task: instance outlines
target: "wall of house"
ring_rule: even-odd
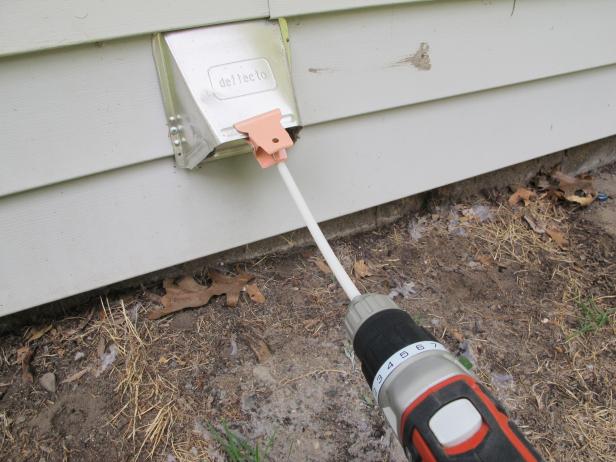
[[[616,3],[608,0],[426,1],[343,0],[317,1],[290,0],[176,1],[171,13],[165,2],[115,2],[102,9],[95,0],[58,2],[0,0],[0,193],[0,314],[7,314],[301,227],[301,220],[274,171],[261,171],[252,158],[240,157],[207,164],[194,172],[175,169],[151,49],[151,32],[257,18],[287,18],[292,74],[304,128],[288,163],[319,220],[336,217],[616,133],[616,31],[610,20],[616,16]]]

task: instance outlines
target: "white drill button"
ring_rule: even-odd
[[[462,398],[449,403],[438,410],[429,421],[429,426],[432,431],[442,446],[446,448],[453,447],[466,441],[479,431],[482,424],[482,417],[473,405],[468,399]]]

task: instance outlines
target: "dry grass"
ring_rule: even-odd
[[[8,417],[6,412],[0,412],[0,450],[4,451],[5,446],[9,446],[14,442],[14,438],[11,432],[12,420]]]
[[[540,263],[545,254],[562,261],[567,262],[567,252],[563,251],[547,234],[541,234],[533,230],[524,218],[525,215],[546,226],[554,226],[559,228],[567,234],[566,213],[562,208],[547,200],[532,201],[528,206],[515,209],[501,204],[494,210],[494,218],[483,222],[469,221],[467,225],[478,239],[482,240],[491,249],[494,260],[503,262],[512,261],[524,264],[535,264]],[[480,249],[486,249],[482,245]]]
[[[540,227],[558,230],[566,237],[569,233],[568,214],[564,208],[549,200],[545,199],[530,202],[526,207],[514,208],[502,204],[495,210],[494,219],[479,223],[471,221],[467,225],[477,240],[476,245],[478,252],[488,249],[495,262],[505,264],[513,262],[532,268],[549,261],[553,267],[551,277],[556,283],[562,284],[563,289],[560,299],[564,304],[578,299],[592,277],[580,268],[566,247],[561,246],[550,237],[547,232],[539,233],[530,226],[528,220],[538,223]]]
[[[616,411],[611,395],[607,406],[599,406],[588,404],[576,408],[574,412],[567,414],[565,418],[570,428],[578,434],[575,443],[578,450],[593,456],[591,460],[606,462],[613,462],[616,458],[614,454],[614,443],[616,440]]]
[[[610,284],[616,265],[605,259],[616,247],[579,215],[569,216],[572,208],[537,199],[524,207],[491,206],[492,220],[471,215],[469,205],[444,206],[422,221],[424,238],[410,241],[406,223],[335,245],[347,269],[360,257],[370,263],[375,275],[357,279],[369,291],[386,291],[408,280],[417,282],[418,296],[398,301],[454,349],[460,335],[472,342],[477,363],[473,370],[510,410],[522,430],[549,461],[590,460],[616,462],[616,412],[614,400],[616,335],[615,324],[616,289]],[[48,448],[25,453],[22,460],[87,458],[110,447],[111,459],[199,461],[218,458],[213,447],[226,446],[213,438],[207,422],[233,422],[234,430],[262,442],[262,434],[280,423],[274,408],[294,410],[294,388],[321,383],[324,391],[357,388],[358,397],[366,404],[366,423],[375,418],[368,390],[358,374],[346,374],[337,359],[355,360],[350,344],[332,349],[318,361],[302,367],[282,368],[292,360],[300,366],[315,337],[338,342],[346,338],[339,325],[346,309],[342,293],[330,275],[314,265],[315,250],[255,263],[264,282],[259,285],[268,297],[266,305],[251,304],[248,298],[233,312],[214,300],[208,307],[152,322],[145,319],[149,305],[146,296],[135,291],[121,300],[106,300],[81,322],[76,319],[39,339],[35,371],[55,370],[59,381],[85,366],[72,359],[77,351],[85,351],[89,369],[98,371],[96,344],[117,347],[118,359],[101,375],[61,385],[58,396],[97,395],[98,405],[92,413],[92,426],[82,430],[81,423],[63,422],[53,434],[24,430],[50,402],[37,385],[14,388],[7,414],[0,411],[0,453],[15,453],[35,442]],[[331,444],[339,454],[359,439],[373,439],[340,414],[354,402],[340,394],[331,400],[332,408],[315,414],[308,405],[283,427],[275,449],[287,461],[286,450],[304,418],[312,422],[306,429]],[[0,345],[0,367],[20,377],[14,353],[22,338]],[[276,358],[258,369],[249,336],[266,339]],[[550,236],[533,231],[524,214],[545,226],[552,225],[569,237],[571,247],[561,247]],[[271,390],[289,392],[289,401],[279,401]],[[273,382],[256,375],[271,368]],[[494,373],[511,376],[511,381],[499,383]],[[90,435],[94,444],[81,446],[79,442]],[[18,418],[27,411],[28,420],[20,425]],[[454,231],[449,227],[453,214],[457,220]],[[80,437],[69,441],[62,432]],[[295,341],[303,348],[288,348]]]
[[[563,459],[554,453],[571,454],[571,459],[616,462],[616,409],[613,399],[613,367],[594,368],[599,356],[616,350],[616,334],[614,310],[610,306],[610,302],[616,302],[612,293],[596,297],[588,295],[593,287],[596,291],[597,269],[591,262],[580,262],[568,248],[560,246],[546,233],[542,234],[532,229],[524,215],[545,227],[552,226],[562,231],[566,237],[570,232],[569,213],[566,208],[547,200],[537,200],[517,209],[503,204],[495,209],[493,219],[485,222],[470,221],[465,224],[475,239],[475,249],[479,253],[488,251],[496,263],[506,266],[512,263],[519,264],[524,270],[539,272],[551,267],[550,288],[546,292],[546,299],[555,311],[552,319],[546,321],[558,327],[562,333],[554,344],[554,354],[565,354],[566,361],[541,361],[534,374],[535,380],[529,384],[529,396],[518,396],[536,408],[537,421],[546,420],[552,429],[561,428],[560,432],[540,432],[524,429],[533,443],[539,447],[549,460]],[[528,335],[527,348],[531,349],[537,340]],[[552,422],[555,410],[563,421]]]
[[[151,347],[157,340],[150,329],[151,321],[138,322],[139,312],[143,307],[138,301],[134,301],[128,310],[122,299],[116,307],[101,299],[103,318],[94,327],[103,336],[117,347],[123,366],[114,371],[118,380],[116,391],[120,397],[122,405],[107,423],[115,427],[125,421],[124,437],[133,445],[134,460],[153,459],[156,454],[173,454],[177,461],[200,461],[207,460],[207,443],[189,430],[193,424],[194,415],[186,410],[188,403],[183,399],[177,385],[167,372],[161,370],[162,359],[150,353],[156,349]]]

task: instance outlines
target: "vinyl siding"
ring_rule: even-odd
[[[614,3],[596,0],[521,1],[511,17],[511,2],[426,2],[288,18],[293,79],[301,114],[306,125],[296,146],[290,152],[289,165],[319,220],[336,217],[616,133],[616,41],[607,19],[614,16]],[[148,35],[93,45],[84,45],[0,58],[0,99],[8,110],[0,111],[0,269],[0,314],[6,314],[301,227],[301,220],[273,171],[260,171],[253,159],[245,157],[211,163],[191,172],[174,168]],[[414,51],[422,41],[430,45],[431,70],[420,70],[410,65],[390,66]]]
[[[162,0],[0,0],[0,56],[29,52],[86,43],[108,40],[159,31],[178,29],[264,17],[269,17],[269,8],[267,0],[176,0],[172,2]]]

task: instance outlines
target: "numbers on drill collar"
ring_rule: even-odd
[[[415,356],[424,352],[434,350],[441,350],[446,351],[446,348],[438,342],[430,341],[421,341],[407,346],[398,351],[385,361],[376,373],[372,386],[372,391],[375,399],[378,404],[378,398],[381,387],[398,366]]]

